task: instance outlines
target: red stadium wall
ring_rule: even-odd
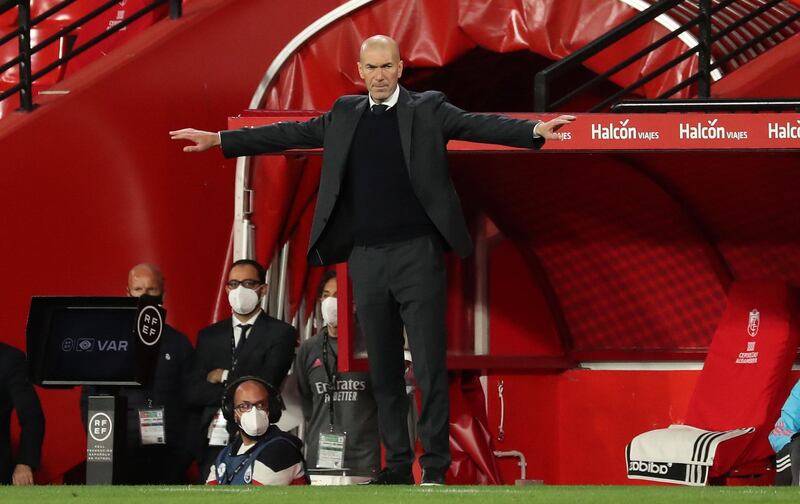
[[[196,331],[210,322],[231,230],[234,166],[217,152],[201,156],[184,155],[178,145],[169,141],[168,130],[189,126],[211,129],[224,129],[226,117],[246,107],[267,65],[297,32],[340,3],[334,0],[305,0],[301,10],[294,3],[251,0],[196,0],[187,4],[182,20],[160,22],[123,47],[51,88],[67,95],[34,97],[40,108],[30,114],[14,113],[0,120],[0,203],[5,241],[0,253],[7,285],[0,312],[0,333],[3,341],[24,349],[25,325],[31,295],[124,295],[128,267],[145,260],[160,264],[166,276],[168,320],[194,340]],[[63,472],[84,458],[85,438],[79,419],[77,391],[39,390],[48,423],[40,481],[57,481]],[[263,19],[270,27],[248,20]]]

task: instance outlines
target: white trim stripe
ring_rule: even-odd
[[[249,108],[254,109],[260,107],[267,89],[284,64],[293,53],[298,50],[300,46],[329,25],[346,16],[358,9],[376,0],[349,0],[349,1],[332,10],[316,20],[299,33],[282,49],[269,66],[264,76],[258,86],[249,104]]]

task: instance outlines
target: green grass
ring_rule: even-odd
[[[30,504],[111,503],[115,504],[160,502],[202,504],[239,504],[247,502],[301,504],[374,504],[379,503],[416,504],[458,503],[471,504],[493,504],[518,503],[535,504],[558,503],[633,503],[637,504],[726,503],[800,502],[800,489],[792,487],[706,487],[698,488],[676,487],[608,486],[449,487],[264,487],[134,487],[44,486],[40,487],[0,487],[0,504]]]

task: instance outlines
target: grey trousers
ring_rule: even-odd
[[[402,328],[406,327],[415,376],[422,394],[422,407],[417,428],[425,451],[419,462],[426,469],[447,470],[451,461],[449,442],[449,400],[446,361],[446,273],[441,242],[438,236],[424,236],[406,241],[376,246],[355,246],[348,261],[357,316],[366,338],[371,379],[378,409],[379,428],[386,453],[386,467],[401,471],[409,471],[414,459],[414,448],[410,443],[407,423],[408,403],[405,390]]]

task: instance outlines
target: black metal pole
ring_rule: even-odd
[[[32,92],[31,67],[30,10],[30,3],[26,0],[18,2],[19,46],[19,55],[20,59],[19,66],[20,83],[21,87],[20,92],[20,101],[21,109],[29,112],[33,110]]]
[[[533,110],[536,112],[548,112],[548,79],[545,72],[539,72],[535,75],[534,82],[534,106]]]
[[[169,0],[169,14],[170,18],[174,20],[180,18],[182,15],[182,0]]]
[[[698,98],[705,99],[710,97],[711,80],[710,71],[711,45],[711,0],[700,0],[700,4],[699,42],[700,46],[698,54],[699,60]]]

